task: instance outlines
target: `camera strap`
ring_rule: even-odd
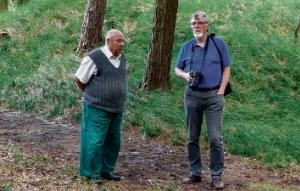
[[[223,62],[223,58],[220,50],[216,44],[214,38],[215,34],[213,33],[211,33],[210,36],[212,40],[212,41],[214,44],[218,52],[219,56],[221,60],[221,77],[223,74],[224,67]],[[232,88],[229,81],[228,82],[225,89],[224,96],[225,96],[231,93],[232,92]],[[220,83],[221,85],[222,77],[221,79]]]
[[[208,36],[210,36],[213,43],[216,48],[220,58],[221,62],[221,75],[222,75],[224,67],[223,58],[221,52],[214,39],[215,34],[213,33],[212,33]]]
[[[207,37],[204,48],[204,53],[202,57],[201,66],[201,68],[199,72],[202,73],[202,69],[203,69],[204,62],[207,52],[209,44],[209,36],[207,36]],[[192,73],[191,66],[193,62],[194,52],[195,51],[196,39],[194,43],[192,46],[192,50],[191,63],[189,69],[190,73],[191,71]]]

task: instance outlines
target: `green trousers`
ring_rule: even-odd
[[[100,176],[102,172],[113,172],[115,168],[116,161],[117,161],[120,149],[121,141],[121,124],[123,113],[113,113],[104,111],[88,105],[85,103],[83,104],[82,119],[81,129],[80,162],[80,175],[89,178],[96,177]]]

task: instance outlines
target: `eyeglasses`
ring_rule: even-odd
[[[201,25],[208,24],[208,22],[206,21],[194,21],[190,23],[192,24],[190,25],[194,26],[197,25]]]

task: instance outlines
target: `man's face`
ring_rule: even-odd
[[[191,25],[193,33],[196,38],[200,38],[207,35],[208,33],[208,23],[204,18],[200,17],[196,18],[198,19],[193,18],[191,21]]]
[[[114,56],[118,56],[121,52],[123,48],[125,42],[124,39],[124,35],[123,37],[122,33],[116,32],[107,40],[107,44],[110,50],[113,54]]]

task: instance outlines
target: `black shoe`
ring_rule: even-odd
[[[99,177],[87,177],[87,181],[90,182],[92,182],[98,185],[102,185],[103,183],[102,179]]]
[[[193,175],[183,180],[183,183],[188,183],[186,184],[195,183],[202,182],[202,180],[201,176],[195,176]]]
[[[108,172],[104,172],[101,174],[101,178],[106,180],[113,181],[121,181],[121,177],[119,176],[112,175],[112,174]]]

